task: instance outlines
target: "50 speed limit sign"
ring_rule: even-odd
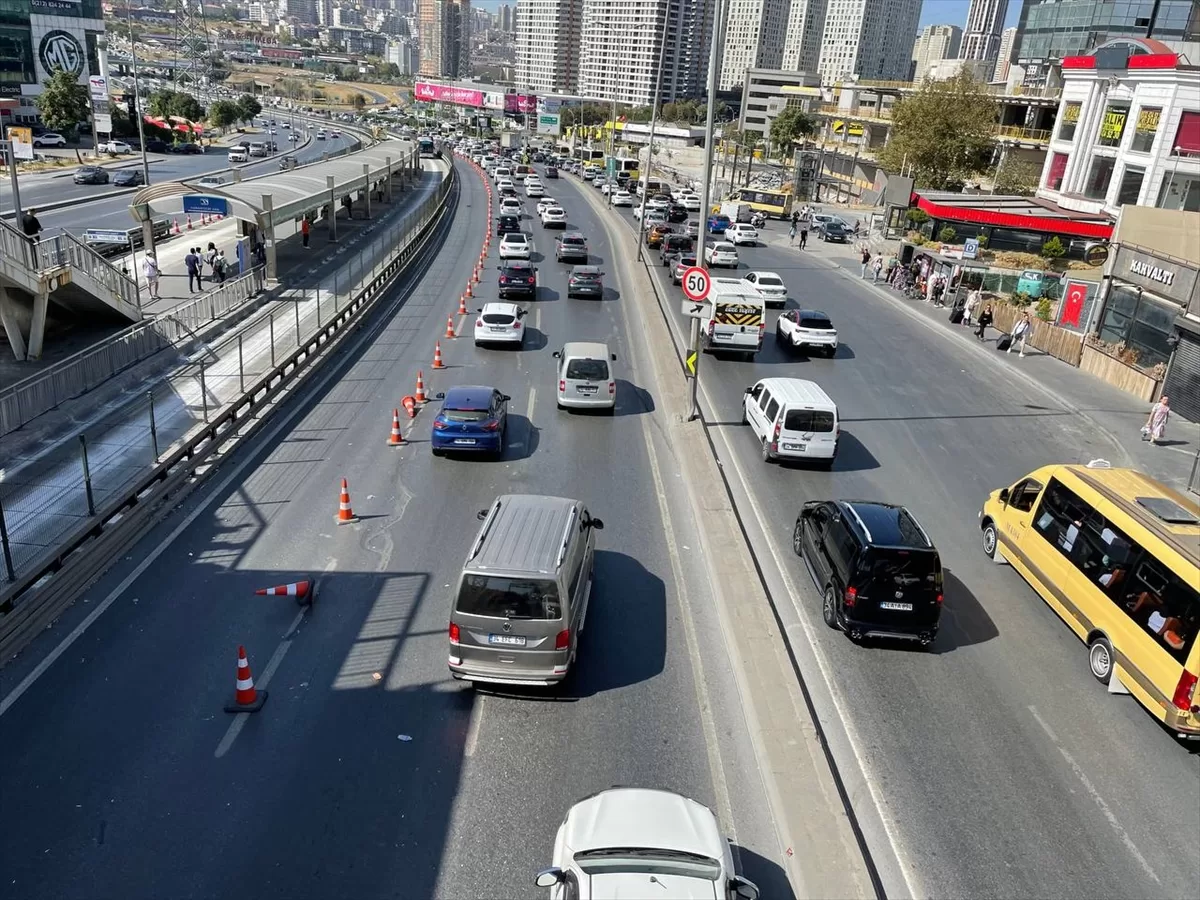
[[[711,281],[708,271],[698,266],[692,266],[685,270],[682,277],[682,286],[685,296],[692,301],[701,302],[707,298],[711,285]]]

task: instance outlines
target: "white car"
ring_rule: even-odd
[[[215,189],[225,185],[225,179],[220,176],[209,175],[202,178],[196,182],[197,186],[206,189]]]
[[[644,227],[648,229],[655,224],[667,223],[667,218],[664,212],[656,210],[649,210],[644,217]]]
[[[526,190],[527,197],[534,198],[544,196],[544,188],[540,183],[535,182],[533,183],[527,183]]]
[[[670,207],[670,200],[665,197],[656,195],[645,202],[647,209],[661,211],[665,213]]]
[[[554,207],[558,207],[559,203],[554,198],[544,195],[537,201],[536,209],[539,218],[545,210]]]
[[[616,190],[611,197],[611,205],[615,207],[632,207],[634,204],[634,198],[627,190]]]
[[[558,227],[565,228],[567,224],[567,216],[565,212],[561,207],[553,206],[544,210],[541,215],[541,222],[544,227]]]
[[[691,195],[680,198],[679,203],[688,211],[700,211],[702,207],[701,201],[699,195]]]
[[[500,215],[515,215],[520,216],[522,212],[522,205],[520,200],[515,197],[505,197],[500,201],[499,208]]]
[[[323,129],[316,132],[316,138],[318,141],[322,141],[326,140],[327,134]]]
[[[228,154],[228,161],[231,163],[243,163],[248,161],[249,157],[249,148],[243,145],[231,147]]]
[[[730,843],[721,833],[714,813],[698,802],[665,790],[637,788],[609,788],[574,804],[556,833],[552,866],[537,873],[535,885],[551,889],[551,900],[574,898],[631,897],[677,900],[705,897],[715,900],[759,900],[759,888],[736,872]]]
[[[781,306],[786,305],[788,290],[781,277],[776,272],[761,271],[748,273],[742,280],[746,285],[754,288],[763,296],[765,304],[769,306],[777,305]]]
[[[719,241],[706,246],[704,250],[705,262],[711,267],[721,266],[735,268],[740,264],[735,244],[723,241]]]
[[[52,132],[46,132],[39,135],[35,135],[32,140],[32,146],[36,148],[51,147],[61,148],[66,146],[67,141],[61,134]]]
[[[126,142],[118,140],[111,140],[101,146],[102,151],[112,154],[130,154],[134,151],[131,145]]]
[[[696,192],[689,188],[684,187],[677,190],[672,193],[673,198],[678,202],[682,204],[686,198],[694,197],[698,199]]]
[[[652,203],[639,205],[633,209],[633,217],[640,220],[644,218],[649,225],[657,221],[666,221],[666,217],[665,208],[662,209],[656,208]]]
[[[476,346],[495,343],[515,344],[519,347],[523,344],[524,330],[523,318],[528,314],[526,310],[513,303],[507,302],[488,302],[478,311],[474,329],[474,342]]]
[[[758,231],[750,225],[745,223],[736,223],[729,226],[726,231],[724,236],[726,240],[736,245],[744,245],[755,246],[759,239]]]
[[[505,178],[497,181],[496,186],[496,191],[499,192],[510,191],[515,192],[516,188],[514,182],[510,179]]]
[[[535,173],[530,173],[523,178],[523,184],[527,187],[535,183],[540,184],[542,179]]]
[[[522,232],[510,232],[503,235],[499,244],[498,254],[501,259],[529,259],[531,254],[531,243],[527,235]]]

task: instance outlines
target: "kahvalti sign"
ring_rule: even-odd
[[[447,102],[467,106],[484,107],[484,93],[481,91],[458,87],[417,81],[414,85],[414,98],[419,101]]]

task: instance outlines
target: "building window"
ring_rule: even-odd
[[[1164,179],[1156,205],[1159,208],[1200,212],[1200,178],[1176,173],[1171,173]]]
[[[1200,155],[1200,112],[1188,112],[1181,113],[1180,123],[1170,150],[1171,155],[1176,155],[1193,158]]]
[[[1081,113],[1082,102],[1070,102],[1065,104],[1059,129],[1058,139],[1062,141],[1073,141]]]
[[[1124,170],[1117,196],[1115,202],[1117,206],[1137,204],[1145,174],[1145,167],[1126,166]]]
[[[1162,112],[1161,108],[1142,108],[1139,112],[1135,126],[1135,130],[1130,147],[1130,151],[1150,153],[1160,121]]]
[[[1130,110],[1129,104],[1115,103],[1107,106],[1101,123],[1098,138],[1098,145],[1105,147],[1116,147],[1120,145]]]
[[[1101,156],[1094,159],[1087,180],[1084,190],[1084,196],[1089,199],[1098,200],[1105,199],[1115,167],[1115,158]]]
[[[1174,332],[1174,321],[1180,312],[1180,308],[1154,299],[1136,286],[1114,281],[1108,297],[1100,323],[1099,335],[1102,340],[1112,343],[1123,343],[1137,352],[1136,365],[1146,369],[1168,360],[1172,351],[1171,339]]]
[[[1051,161],[1047,176],[1046,187],[1050,190],[1059,191],[1061,187],[1065,172],[1069,159],[1069,154],[1055,152],[1052,156]]]

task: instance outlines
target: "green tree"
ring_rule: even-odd
[[[957,236],[957,232],[953,227],[946,225],[941,228],[938,233],[938,240],[943,243],[953,243]]]
[[[992,135],[997,118],[998,106],[985,86],[964,72],[946,81],[927,81],[916,91],[896,103],[893,111],[891,137],[879,154],[879,161],[887,171],[896,172],[911,166],[916,185],[926,188],[946,189],[963,183],[986,166],[993,149]]]
[[[262,112],[262,106],[260,102],[250,94],[244,94],[236,101],[237,119],[244,121],[251,121]]]
[[[362,94],[357,92],[352,95],[351,100],[352,105],[357,111],[361,111],[366,106],[367,102],[366,97]]]
[[[913,226],[918,227],[929,220],[930,216],[924,210],[917,208],[911,208],[906,211],[905,216]]]
[[[229,128],[242,118],[239,104],[229,100],[220,100],[214,102],[209,106],[207,119],[212,126],[223,130]]]
[[[205,118],[205,110],[194,97],[189,94],[168,89],[161,89],[151,94],[148,104],[149,111],[157,117],[168,118],[172,116],[179,116],[192,121],[198,121]]]
[[[788,106],[772,122],[769,133],[771,142],[779,151],[781,156],[789,157],[795,143],[805,136],[812,134],[816,127],[814,120],[798,107]]]
[[[1027,160],[1010,158],[1003,161],[992,174],[995,193],[1028,196],[1034,195],[1040,181],[1042,166]]]
[[[1048,262],[1060,258],[1065,255],[1066,250],[1060,238],[1056,235],[1051,237],[1041,246],[1040,256]]]
[[[35,100],[44,124],[51,130],[62,132],[75,132],[79,123],[86,120],[90,113],[90,105],[86,87],[77,83],[76,76],[58,68],[45,83],[42,92]]]

